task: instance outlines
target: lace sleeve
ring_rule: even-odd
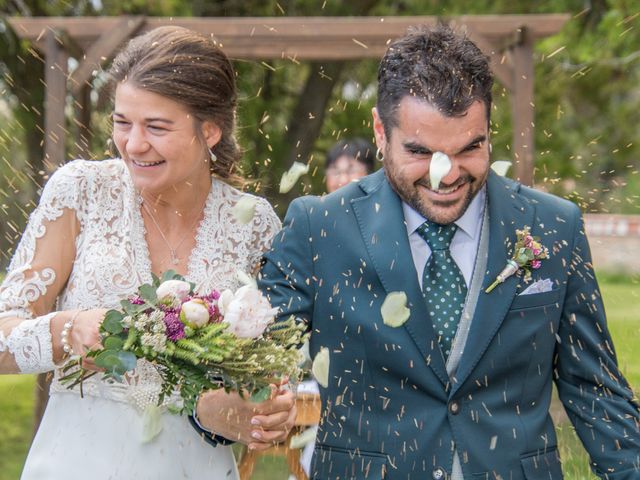
[[[7,274],[0,288],[0,373],[32,373],[48,371],[54,368],[50,327],[50,321],[56,314],[52,312],[57,297],[69,277],[75,255],[76,238],[80,229],[80,199],[77,166],[72,163],[63,167],[51,177],[42,194],[39,205],[33,212],[9,266]]]
[[[280,220],[267,200],[260,198],[256,206],[256,212],[253,221],[254,230],[252,248],[249,258],[249,265],[257,268],[260,260],[264,252],[270,248],[273,238],[280,230],[282,225]]]

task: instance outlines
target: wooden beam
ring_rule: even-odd
[[[232,57],[250,59],[272,59],[290,56],[302,60],[373,58],[380,57],[386,48],[387,42],[402,35],[408,27],[421,24],[433,25],[442,19],[432,16],[400,17],[247,17],[225,18],[155,17],[147,19],[142,31],[169,24],[177,25],[215,36],[223,45],[225,52]],[[46,29],[64,27],[77,42],[87,50],[104,32],[114,32],[121,19],[117,17],[12,17],[8,19],[18,36],[35,41],[41,40]],[[539,15],[487,15],[451,17],[450,21],[469,26],[476,32],[494,43],[511,35],[519,26],[525,26],[534,40],[556,33],[571,16],[565,14]]]
[[[72,91],[74,96],[79,95],[85,84],[90,83],[94,71],[100,68],[113,57],[116,50],[136,33],[145,24],[145,16],[137,17],[124,17],[120,19],[114,29],[109,31],[103,32],[89,48],[77,68],[70,77]]]
[[[491,68],[496,77],[505,88],[510,91],[513,89],[513,67],[507,56],[482,34],[475,31],[473,27],[467,26],[466,30],[469,37],[491,60]]]
[[[65,162],[65,140],[67,132],[65,121],[65,109],[67,89],[66,83],[67,79],[67,70],[68,54],[64,48],[56,30],[48,30],[45,35],[45,42],[46,46],[45,71],[46,94],[45,99],[45,149],[45,167],[48,172],[53,172],[57,167]]]
[[[534,175],[534,74],[533,51],[533,40],[525,26],[521,28],[522,42],[511,49],[515,74],[513,80],[513,89],[510,96],[512,108],[513,138],[512,148],[514,157],[514,177],[525,185],[533,185]]]

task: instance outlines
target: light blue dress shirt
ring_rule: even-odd
[[[476,195],[465,212],[455,223],[458,227],[451,242],[450,249],[451,254],[463,274],[468,289],[471,282],[478,249],[485,205],[486,191],[486,185]],[[431,250],[423,238],[416,231],[426,220],[423,216],[403,201],[402,204],[410,247],[420,286],[422,289],[422,279],[424,268],[431,254]]]

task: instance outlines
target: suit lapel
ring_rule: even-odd
[[[387,294],[396,291],[406,292],[411,313],[409,320],[402,326],[409,334],[427,363],[433,370],[445,386],[449,383],[444,363],[419,285],[407,235],[401,201],[386,179],[384,172],[380,171],[360,181],[360,186],[368,195],[351,201],[364,242],[375,269]]]
[[[484,291],[495,279],[505,266],[507,260],[511,258],[516,240],[516,230],[528,226],[533,227],[534,209],[529,203],[523,201],[517,191],[518,184],[504,179],[491,172],[487,182],[487,188],[489,215],[489,245],[486,271],[471,325],[467,343],[462,354],[458,368],[454,375],[454,380],[451,395],[463,384],[486,350],[505,317],[514,298],[519,281],[516,275],[510,277],[488,294]]]

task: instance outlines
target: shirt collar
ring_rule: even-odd
[[[461,231],[474,240],[479,231],[479,226],[481,223],[484,212],[486,192],[486,183],[476,195],[462,216],[454,222]],[[408,236],[412,234],[427,220],[423,216],[410,206],[403,201],[402,204]]]

